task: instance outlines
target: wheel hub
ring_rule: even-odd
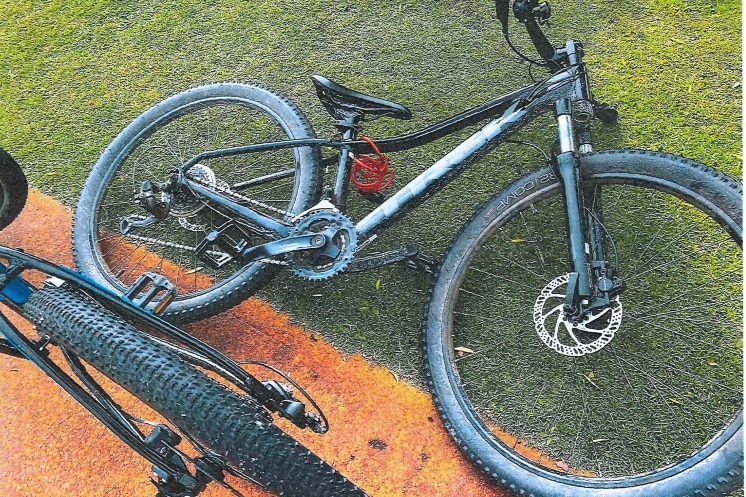
[[[181,218],[192,217],[205,207],[205,204],[193,193],[188,188],[180,187],[169,193],[163,192],[161,200],[169,203],[169,212],[174,216]],[[185,175],[189,180],[194,181],[209,188],[224,187],[228,186],[227,182],[218,179],[213,170],[202,164],[196,164],[187,171]]]
[[[574,320],[563,311],[566,294],[566,289],[570,276],[566,274],[558,277],[545,286],[542,290],[535,303],[533,317],[536,331],[543,343],[560,354],[570,356],[581,356],[599,351],[613,339],[615,332],[620,328],[622,317],[622,306],[617,295],[608,306],[590,310],[581,318]]]
[[[185,187],[180,187],[171,192],[162,192],[162,201],[169,203],[169,213],[178,218],[179,225],[183,228],[192,231],[203,231],[207,229],[205,225],[193,222],[188,218],[194,218],[206,205],[191,191]],[[225,182],[217,178],[211,168],[202,164],[196,164],[189,169],[185,175],[189,180],[197,182],[209,188],[224,187],[229,186]]]

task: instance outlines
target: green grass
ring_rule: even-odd
[[[208,5],[194,1],[149,2],[63,1],[34,2],[0,1],[0,142],[23,164],[32,184],[71,208],[91,166],[104,146],[134,117],[167,95],[201,83],[228,80],[261,82],[287,93],[303,108],[322,137],[332,132],[328,117],[316,100],[308,76],[319,72],[361,90],[402,102],[416,113],[412,122],[378,121],[366,130],[374,137],[415,129],[528,82],[526,65],[517,64],[501,41],[489,1],[423,2],[269,2],[219,1]],[[740,178],[741,172],[740,1],[685,1],[563,2],[557,5],[549,35],[555,40],[576,37],[585,40],[596,95],[621,110],[620,126],[598,130],[598,148],[631,147],[661,149],[700,160]],[[283,283],[288,295],[281,304],[301,321],[319,329],[349,352],[358,350],[391,366],[410,379],[419,378],[420,355],[416,347],[421,309],[429,279],[395,267],[309,286],[291,279]],[[536,164],[536,156],[515,147],[476,168],[389,233],[379,249],[415,240],[431,253],[438,256],[474,204],[509,179]],[[391,157],[401,185],[446,151],[456,140],[446,139],[425,148]],[[547,145],[555,138],[547,119],[524,136]],[[366,301],[379,312],[362,313]],[[352,213],[362,212],[366,205],[352,205]],[[508,166],[496,171],[495,162]]]
[[[260,82],[288,94],[305,112],[321,137],[334,133],[330,120],[316,98],[308,76],[319,73],[356,89],[405,104],[416,114],[411,122],[379,120],[365,129],[373,137],[409,132],[530,82],[525,64],[518,63],[501,41],[492,3],[486,0],[425,0],[396,2],[305,0],[295,1],[197,0],[133,1],[0,0],[0,142],[24,167],[32,185],[73,208],[87,174],[102,149],[131,120],[164,97],[198,84],[227,80]],[[595,128],[597,149],[631,147],[664,150],[702,161],[736,177],[742,178],[741,1],[732,0],[630,0],[606,2],[571,1],[553,2],[554,17],[547,33],[555,42],[572,37],[584,40],[596,97],[620,109],[620,125]],[[422,358],[418,342],[429,277],[398,266],[311,284],[289,277],[276,280],[262,295],[348,352],[358,352],[422,386]],[[475,206],[512,179],[540,164],[538,154],[511,144],[487,158],[381,238],[375,247],[378,251],[413,242],[438,257]],[[460,137],[450,137],[417,150],[390,156],[398,188],[448,151]],[[521,133],[521,137],[548,147],[556,137],[547,117]],[[350,216],[358,218],[371,207],[353,194]],[[514,23],[513,30],[522,47],[530,48]]]

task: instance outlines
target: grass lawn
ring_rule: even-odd
[[[415,113],[412,121],[379,120],[365,129],[371,137],[406,133],[529,83],[528,66],[515,60],[502,41],[492,3],[486,0],[403,0],[398,2],[303,0],[294,1],[194,0],[137,1],[99,0],[63,1],[0,0],[0,142],[24,167],[32,185],[73,209],[87,173],[104,147],[131,120],[164,97],[198,84],[228,80],[259,82],[288,94],[307,115],[321,137],[333,133],[330,119],[316,99],[309,75],[321,74],[360,91],[403,103]],[[613,127],[596,126],[596,149],[632,147],[668,151],[698,160],[741,179],[742,175],[742,103],[741,2],[736,0],[621,0],[612,2],[554,1],[552,23],[546,32],[555,42],[573,37],[584,41],[596,97],[619,109],[620,123]],[[275,281],[262,293],[280,308],[348,352],[359,352],[415,384],[423,385],[419,332],[430,277],[396,265],[311,285],[288,276]],[[382,237],[375,249],[382,250],[416,242],[428,253],[439,257],[454,234],[478,204],[507,182],[541,164],[535,151],[510,144],[485,160]],[[398,188],[448,151],[463,136],[447,138],[412,152],[390,155]],[[548,147],[556,137],[549,118],[520,133],[522,138]],[[355,197],[349,210],[356,220],[370,206]],[[520,45],[530,50],[516,24],[512,25]]]

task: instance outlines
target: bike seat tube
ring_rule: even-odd
[[[555,103],[555,114],[558,125],[560,152],[556,157],[558,170],[563,185],[569,236],[570,253],[574,272],[578,274],[577,295],[582,299],[587,300],[591,294],[589,272],[587,263],[583,231],[583,220],[581,214],[582,208],[580,200],[579,176],[576,158],[571,110],[571,103],[569,99],[561,99]]]
[[[347,145],[342,145],[339,150],[339,160],[336,179],[333,191],[333,202],[340,212],[345,212],[349,185],[349,178],[351,165],[350,156],[352,148]],[[346,142],[352,141],[356,139],[358,135],[358,126],[357,122],[361,117],[356,114],[350,114],[343,120],[337,121],[336,125],[342,132],[342,140]]]

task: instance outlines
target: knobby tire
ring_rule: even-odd
[[[365,496],[362,491],[313,453],[270,422],[252,400],[228,388],[186,362],[90,299],[66,288],[44,287],[30,297],[24,308],[25,315],[55,342],[65,347],[166,418],[181,431],[223,457],[230,465],[281,495],[302,497]]]
[[[637,151],[609,151],[581,157],[584,185],[596,185],[616,201],[603,204],[604,220],[620,253],[641,259],[632,264],[620,254],[619,271],[631,276],[620,298],[628,318],[603,350],[581,357],[562,356],[542,343],[532,320],[532,306],[544,285],[559,275],[545,270],[569,267],[561,187],[549,166],[522,178],[485,203],[452,241],[433,282],[423,326],[423,341],[428,381],[439,415],[461,449],[482,471],[516,495],[590,497],[723,495],[743,485],[742,346],[742,185],[707,166],[666,154]],[[621,458],[627,444],[645,454],[642,464]],[[674,427],[684,442],[680,450],[667,429]],[[624,423],[625,409],[635,413],[636,421]],[[624,229],[613,231],[615,221]],[[652,225],[659,214],[663,222]],[[665,425],[670,418],[680,424]]]
[[[232,83],[219,83],[194,88],[167,98],[139,116],[116,137],[98,159],[86,181],[74,217],[73,234],[74,256],[81,272],[111,290],[122,293],[145,271],[165,274],[177,288],[179,294],[160,316],[174,323],[192,322],[217,314],[237,304],[260,289],[276,273],[278,265],[260,262],[243,264],[235,260],[219,268],[213,268],[193,251],[207,235],[235,217],[194,194],[183,190],[171,196],[169,214],[162,220],[148,227],[134,229],[131,234],[122,235],[119,222],[125,217],[144,218],[149,214],[134,201],[134,194],[140,191],[142,181],[165,182],[172,170],[201,152],[258,143],[315,137],[313,129],[301,111],[285,96],[259,85]],[[317,147],[301,147],[204,160],[191,170],[194,176],[216,190],[283,171],[295,170],[294,175],[236,191],[241,196],[231,199],[284,221],[310,207],[320,196],[321,174],[319,151]],[[234,245],[244,238],[250,247],[270,240],[240,221],[226,233]],[[265,207],[258,207],[244,199],[260,201]],[[212,252],[225,250],[211,247]],[[156,193],[156,201],[164,196]]]

